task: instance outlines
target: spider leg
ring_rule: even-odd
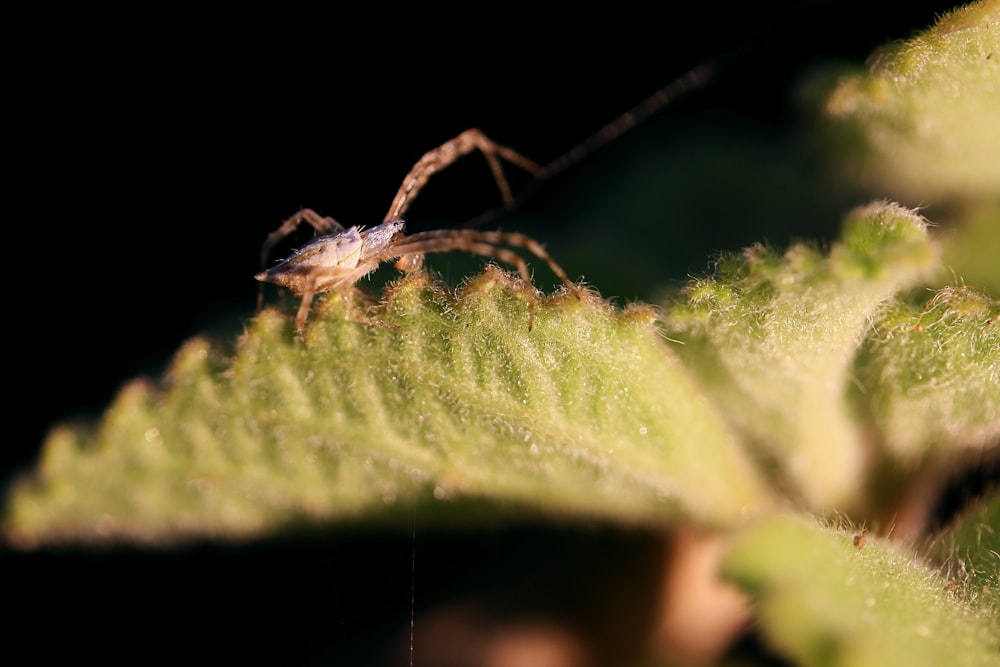
[[[566,273],[545,251],[537,241],[523,234],[461,229],[454,230],[438,230],[418,233],[404,238],[391,249],[401,257],[396,266],[406,262],[406,258],[415,255],[422,258],[425,253],[436,252],[462,251],[494,258],[516,267],[526,286],[532,285],[531,276],[527,264],[521,256],[509,248],[501,247],[506,245],[524,248],[543,260],[577,298],[580,298],[580,289],[570,281]],[[529,302],[529,314],[528,331],[532,331],[535,314],[535,302],[533,298]]]
[[[340,294],[351,319],[362,323],[389,328],[395,328],[399,326],[368,316],[350,296],[354,293],[365,293],[354,283],[373,268],[373,266],[361,271],[339,267],[320,267],[313,269],[301,290],[299,307],[295,319],[296,328],[301,340],[305,343],[305,328],[313,300],[317,294],[332,292]]]
[[[314,279],[307,282],[300,299],[300,304],[295,319],[296,329],[304,344],[305,342],[305,326],[309,313],[312,301],[316,292]]]
[[[490,257],[494,257],[517,268],[523,279],[530,284],[530,276],[523,258],[509,249],[497,246],[511,246],[525,249],[544,261],[549,268],[575,296],[580,297],[580,288],[571,281],[566,273],[545,250],[543,246],[529,236],[519,233],[475,230],[471,229],[447,229],[421,232],[402,238],[392,250],[402,256],[434,252],[463,251]]]
[[[487,257],[492,257],[510,265],[515,266],[526,288],[532,286],[531,275],[527,264],[521,256],[509,249],[482,242],[468,242],[460,248],[449,247],[439,248],[425,246],[425,252],[436,252],[452,250],[459,250]],[[535,315],[536,298],[534,291],[526,292],[528,296],[528,332],[532,331]],[[433,243],[433,241],[426,241],[421,244]]]
[[[460,158],[476,150],[483,154],[500,191],[505,207],[514,207],[515,199],[502,167],[501,158],[536,176],[542,170],[536,163],[510,148],[494,142],[476,128],[471,128],[423,155],[414,165],[404,179],[391,204],[384,221],[400,219],[433,175],[449,166]],[[409,274],[417,270],[423,265],[423,256],[416,251],[401,256],[395,267]]]
[[[345,229],[342,225],[333,218],[321,216],[311,209],[302,209],[282,222],[278,229],[269,234],[262,245],[260,257],[260,268],[262,272],[266,267],[269,255],[274,246],[296,230],[303,222],[307,222],[316,230],[317,234],[324,234]],[[258,289],[257,311],[261,311],[263,304],[264,286],[262,282]]]
[[[398,259],[394,264],[395,268],[406,273],[412,273],[418,270],[423,266],[424,256],[422,253],[415,252],[402,255]]]
[[[496,181],[505,205],[509,207],[514,205],[514,197],[503,171],[500,158],[509,162],[534,175],[541,170],[537,164],[508,147],[495,143],[476,128],[471,128],[438,147],[427,152],[416,162],[404,179],[383,221],[401,218],[426,184],[432,175],[447,167],[460,158],[478,149],[485,157]]]

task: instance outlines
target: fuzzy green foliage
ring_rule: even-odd
[[[16,489],[7,528],[19,540],[88,539],[170,540],[198,535],[245,536],[294,526],[406,511],[417,502],[426,502],[425,521],[476,509],[475,498],[493,504],[500,515],[520,506],[544,514],[579,515],[626,521],[663,521],[680,516],[710,524],[733,524],[746,511],[768,504],[770,495],[731,435],[657,332],[652,311],[641,306],[616,313],[596,296],[559,294],[539,304],[530,332],[528,305],[538,297],[507,274],[492,268],[465,285],[458,296],[421,274],[393,284],[379,315],[400,328],[367,327],[346,319],[338,298],[314,317],[303,346],[285,314],[266,310],[250,325],[232,357],[203,340],[190,341],[175,357],[165,393],[141,381],[125,388],[94,438],[63,428],[51,436],[38,471]]]
[[[991,0],[967,5],[942,17],[932,28],[908,40],[888,45],[869,57],[869,70],[841,73],[836,84],[821,103],[829,141],[852,180],[878,186],[879,192],[920,205],[944,200],[961,199],[996,199],[1000,194],[1000,94],[1000,2]]]
[[[820,526],[808,519],[775,516],[755,524],[738,537],[723,563],[723,572],[749,592],[757,607],[756,619],[771,645],[793,664],[814,667],[906,665],[936,667],[940,665],[985,666],[997,664],[1000,622],[989,607],[973,606],[955,598],[947,578],[921,564],[897,545],[869,535],[855,542],[856,531]]]
[[[940,455],[953,455],[964,449],[980,449],[1000,441],[1000,302],[972,288],[946,287],[937,291],[925,305],[897,302],[879,323],[876,331],[868,337],[857,366],[858,379],[862,386],[880,388],[867,396],[872,415],[884,442],[893,457],[911,464],[934,451]]]
[[[670,309],[667,319],[668,335],[685,342],[678,352],[760,456],[777,468],[792,493],[818,512],[850,508],[863,494],[865,456],[862,429],[850,410],[845,396],[859,342],[869,329],[873,317],[893,294],[914,284],[936,266],[935,251],[926,233],[926,224],[918,215],[894,205],[876,204],[854,211],[846,222],[842,240],[825,256],[813,247],[798,243],[783,254],[759,245],[740,254],[720,257],[715,276],[694,281],[685,291],[685,299]]]

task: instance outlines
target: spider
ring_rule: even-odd
[[[400,187],[383,222],[369,229],[356,226],[346,228],[332,218],[322,216],[310,209],[301,210],[284,221],[279,228],[268,236],[262,247],[261,264],[265,265],[271,249],[305,221],[320,234],[286,259],[256,275],[256,280],[287,288],[301,299],[295,321],[299,336],[303,336],[312,301],[317,294],[335,292],[341,295],[352,317],[359,322],[387,327],[399,326],[370,317],[361,311],[349,295],[359,280],[375,270],[384,262],[396,259],[395,267],[409,273],[422,267],[424,253],[462,251],[493,258],[516,267],[526,285],[532,284],[528,266],[521,256],[506,246],[523,248],[542,260],[573,294],[580,297],[580,290],[538,242],[524,234],[470,229],[444,229],[405,235],[403,215],[431,176],[461,157],[478,150],[485,156],[499,188],[505,205],[513,207],[514,199],[500,163],[501,158],[533,174],[541,170],[535,163],[509,148],[495,143],[474,127],[428,152],[413,166]],[[529,307],[529,331],[533,325],[534,311],[533,305]]]

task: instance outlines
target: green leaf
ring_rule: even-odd
[[[755,607],[757,626],[770,647],[791,662],[807,667],[859,667],[892,665],[976,667],[998,664],[1000,640],[1000,624],[991,607],[975,605],[952,594],[949,580],[898,545],[844,528],[822,527],[806,519],[776,516],[762,520],[740,535],[724,559],[723,572],[748,593]]]
[[[983,449],[1000,441],[1000,302],[973,288],[945,287],[935,292],[926,304],[894,303],[868,338],[859,357],[856,373],[865,395],[872,418],[892,458],[910,467],[933,453],[949,458],[966,449]]]
[[[822,91],[811,96],[822,97],[823,126],[828,142],[847,175],[884,193],[920,205],[952,199],[996,199],[1000,194],[1000,97],[1000,2],[990,0],[971,3],[944,15],[933,27],[908,40],[887,45],[868,58],[869,70],[842,72],[812,86]]]
[[[677,351],[695,372],[736,429],[748,439],[755,450],[777,473],[783,487],[821,513],[856,506],[863,490],[866,453],[861,428],[846,399],[855,353],[871,322],[897,291],[911,287],[936,267],[936,248],[927,235],[925,220],[896,205],[880,203],[858,209],[848,216],[841,241],[832,247],[828,256],[805,244],[794,245],[782,255],[759,245],[739,255],[728,254],[716,261],[716,275],[692,282],[685,290],[684,299],[670,309],[666,319],[669,336],[685,343]]]
[[[39,469],[16,485],[7,512],[7,532],[22,544],[73,539],[167,541],[196,536],[251,536],[299,525],[399,514],[406,517],[418,501],[423,523],[460,516],[489,521],[519,510],[564,517],[600,517],[627,522],[663,522],[678,518],[720,525],[737,523],[744,512],[771,503],[771,495],[740,448],[656,330],[653,310],[639,306],[617,312],[593,294],[580,299],[564,292],[542,300],[506,273],[491,268],[465,285],[457,295],[425,276],[410,276],[392,286],[378,315],[399,328],[368,327],[347,319],[340,298],[328,299],[309,327],[307,347],[297,337],[287,314],[263,311],[241,339],[234,356],[200,338],[185,345],[172,363],[165,392],[139,381],[125,388],[94,435],[62,428],[48,439]],[[534,327],[528,330],[530,304],[536,307]]]

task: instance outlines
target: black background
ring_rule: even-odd
[[[863,60],[874,47],[929,25],[949,3],[830,2],[574,6],[570,9],[488,4],[441,14],[420,5],[275,14],[244,9],[227,15],[190,13],[34,16],[11,28],[21,44],[7,65],[7,179],[6,306],[10,430],[0,454],[0,468],[10,475],[33,464],[47,430],[62,420],[96,418],[124,381],[139,375],[159,376],[173,351],[194,333],[233,338],[254,310],[260,242],[288,214],[306,205],[349,225],[380,222],[402,176],[422,153],[471,126],[545,163],[692,66],[724,53],[741,53],[716,81],[664,110],[654,122],[669,123],[672,115],[723,109],[778,126],[789,121],[789,86],[807,66],[828,59]],[[361,609],[371,597],[360,592],[337,622],[336,592],[310,579],[316,568],[335,567],[322,547],[296,545],[286,587],[279,581],[291,558],[285,548],[265,544],[248,554],[235,547],[207,558],[201,550],[165,556],[134,553],[93,557],[77,554],[7,555],[8,575],[21,577],[25,628],[49,628],[37,650],[80,651],[80,655],[175,655],[251,657],[282,663],[307,658],[314,646],[353,634],[377,613]],[[410,230],[460,223],[497,203],[487,172],[479,164],[428,189],[408,216]],[[396,535],[387,547],[397,561],[390,577],[359,572],[357,588],[379,576],[400,598],[383,604],[395,613],[409,604],[409,540]],[[385,545],[372,536],[338,541],[337,552],[351,564],[374,563]],[[418,562],[476,557],[504,548],[443,540]],[[293,619],[302,605],[328,605],[314,624],[274,621],[277,593]],[[173,605],[191,621],[173,637],[161,632],[165,609]],[[108,605],[118,606],[98,642],[91,612],[106,618]],[[122,649],[125,634],[149,642],[138,654]],[[551,229],[543,240],[554,253],[566,229]],[[229,618],[242,619],[243,627],[215,634],[213,621],[231,628]],[[327,620],[343,630],[322,639]]]

